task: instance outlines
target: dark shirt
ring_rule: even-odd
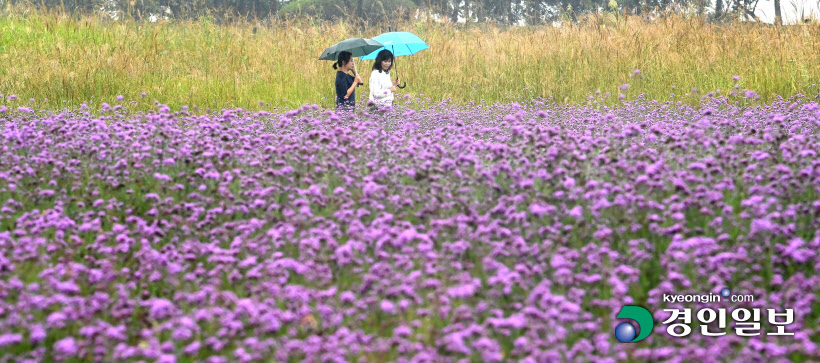
[[[336,79],[335,83],[336,91],[336,99],[337,109],[342,106],[349,107],[355,107],[355,89],[347,99],[344,99],[348,89],[352,86],[354,81],[354,77],[347,73],[341,71],[337,71]]]

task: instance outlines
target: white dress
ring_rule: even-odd
[[[369,79],[369,100],[379,107],[384,107],[391,106],[395,95],[389,90],[393,85],[389,72],[385,72],[377,70],[373,70]]]

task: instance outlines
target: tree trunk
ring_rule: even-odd
[[[697,0],[698,8],[698,14],[701,18],[706,16],[706,6],[711,2],[708,0]]]
[[[775,17],[774,21],[775,25],[781,25],[783,24],[781,14],[781,4],[780,0],[774,0],[775,16]]]

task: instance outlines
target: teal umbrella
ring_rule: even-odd
[[[384,46],[377,49],[368,54],[361,57],[362,60],[375,59],[380,51],[384,49],[387,49],[391,51],[395,57],[414,54],[429,47],[423,40],[413,33],[407,32],[388,32],[373,38],[372,39],[383,44]],[[402,88],[406,87],[406,82],[400,87],[398,88]]]
[[[408,32],[387,32],[371,39],[383,43],[383,47],[376,49],[370,53],[361,57],[362,60],[366,60],[375,59],[380,51],[384,49],[388,49],[393,53],[394,57],[414,54],[429,47],[426,43],[415,34]]]

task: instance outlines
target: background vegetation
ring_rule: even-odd
[[[150,22],[126,18],[115,21],[101,14],[75,17],[63,12],[8,8],[0,18],[0,93],[5,95],[2,102],[35,102],[52,106],[76,106],[88,100],[112,103],[118,95],[143,100],[132,108],[154,108],[154,99],[170,106],[234,107],[297,107],[309,102],[332,108],[334,71],[329,61],[316,60],[325,48],[348,37],[372,37],[389,30],[414,31],[432,47],[411,56],[397,57],[397,74],[409,85],[398,95],[456,102],[490,102],[541,97],[569,103],[598,102],[610,105],[639,95],[663,101],[671,96],[692,103],[709,92],[745,94],[746,89],[756,90],[763,101],[773,96],[816,95],[820,62],[820,25],[768,26],[744,22],[714,24],[697,17],[671,15],[651,22],[618,13],[591,15],[561,27],[537,26],[506,28],[488,23],[457,26],[427,20],[398,22],[359,30],[346,22],[323,22],[310,18],[278,20],[265,24],[245,20],[217,26],[211,18]],[[367,82],[373,61],[362,61],[358,67]],[[357,100],[367,100],[367,84],[357,89]],[[16,101],[8,100],[11,94],[19,96]]]
[[[506,25],[513,24],[537,25],[557,21],[576,21],[585,14],[615,9],[629,15],[639,15],[649,18],[662,17],[667,12],[694,14],[715,22],[743,19],[753,21],[759,21],[754,12],[761,0],[544,0],[310,0],[0,0],[0,6],[33,6],[53,10],[57,9],[75,15],[92,12],[104,12],[115,17],[193,19],[209,16],[219,22],[229,22],[236,19],[272,21],[297,15],[311,15],[325,20],[354,22],[361,26],[380,24],[397,20],[409,20],[420,14],[434,14],[455,22],[459,19],[465,19],[470,22],[498,22]],[[762,0],[774,2],[775,17],[780,18],[781,8],[791,5],[788,0],[783,4],[778,0]]]

